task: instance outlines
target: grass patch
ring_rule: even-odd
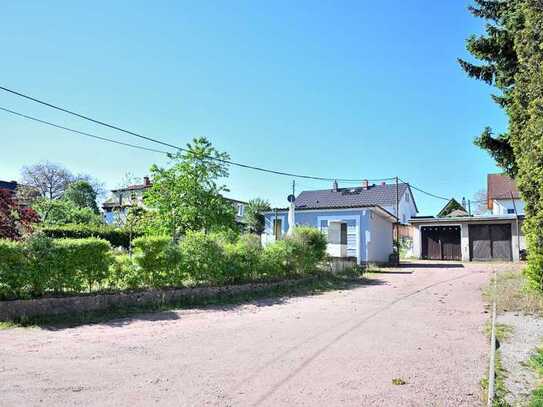
[[[510,407],[509,403],[507,402],[505,398],[508,392],[505,383],[506,372],[507,373],[503,367],[501,360],[501,355],[498,349],[495,356],[495,395],[494,400],[492,405],[495,407]],[[484,377],[481,381],[481,385],[483,393],[484,405],[488,404],[487,403],[488,397],[488,371]]]
[[[539,347],[535,352],[528,361],[528,365],[537,372],[541,379],[543,376],[543,347]],[[532,392],[528,406],[531,407],[543,407],[543,383],[540,383],[538,387]]]
[[[497,323],[496,326],[496,338],[499,342],[503,342],[509,339],[511,336],[513,332],[513,327],[509,325],[505,324]],[[484,327],[484,332],[486,336],[490,338],[491,334],[491,322],[489,321],[488,320]]]
[[[521,271],[513,272],[501,272],[497,274],[497,286],[495,291],[493,281],[484,289],[483,294],[489,303],[496,298],[498,312],[503,312],[510,311],[543,316],[543,294],[530,287],[525,277]]]
[[[0,330],[2,330],[14,328],[18,326],[16,323],[12,322],[8,322],[0,321]]]
[[[117,307],[104,310],[87,312],[75,314],[68,314],[27,318],[7,323],[10,327],[45,326],[49,328],[59,328],[72,327],[87,324],[102,323],[116,319],[132,317],[144,313],[204,307],[229,307],[262,300],[276,300],[267,305],[279,303],[286,297],[295,297],[321,294],[329,291],[350,289],[364,284],[375,284],[375,281],[367,279],[355,271],[335,274],[325,273],[309,279],[302,279],[299,283],[288,286],[271,287],[266,289],[238,294],[223,294],[210,297],[198,298],[172,303],[148,303],[125,307]]]

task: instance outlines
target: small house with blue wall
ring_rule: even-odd
[[[356,258],[357,263],[383,263],[389,261],[389,256],[393,253],[394,225],[397,221],[396,208],[404,209],[407,213],[399,213],[399,218],[408,219],[417,213],[413,195],[408,184],[389,184],[371,185],[366,181],[359,187],[339,188],[336,181],[329,190],[303,191],[295,199],[295,224],[316,227],[326,235],[328,240],[328,253],[333,257],[347,257]],[[265,221],[265,229],[262,239],[264,244],[284,238],[289,228],[288,219],[288,209],[277,209],[264,213]]]

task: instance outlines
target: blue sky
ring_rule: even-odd
[[[469,198],[486,184],[486,173],[498,171],[487,154],[471,143],[487,124],[499,131],[507,127],[504,115],[490,99],[491,87],[467,78],[457,65],[456,57],[467,57],[464,38],[481,30],[482,22],[467,13],[468,1],[403,0],[382,2],[361,1],[261,1],[127,2],[7,2],[3,4],[0,37],[3,52],[0,84],[170,143],[182,146],[196,136],[208,137],[218,149],[229,152],[233,160],[270,168],[327,177],[352,178],[378,178],[398,176],[439,195]],[[0,162],[0,179],[18,179],[21,166],[45,160],[63,164],[75,173],[88,173],[115,188],[127,172],[143,177],[152,163],[167,164],[161,155],[133,150],[73,135],[0,112],[0,136],[3,153]],[[285,206],[292,179],[232,167],[228,182],[231,197],[245,199],[262,196],[278,206]],[[109,138],[138,143],[136,139],[48,109],[0,91],[0,105]],[[444,203],[415,192],[421,214],[434,214]],[[298,180],[298,189],[329,188],[328,182]]]

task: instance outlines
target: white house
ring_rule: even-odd
[[[102,208],[104,212],[104,219],[107,224],[116,224],[120,225],[124,224],[129,208],[135,206],[140,207],[144,207],[144,193],[152,184],[148,176],[143,178],[143,184],[128,185],[127,187],[115,189],[111,191],[111,196],[103,203]],[[228,201],[234,206],[236,213],[236,222],[242,224],[244,221],[245,206],[246,202],[224,197]]]
[[[324,232],[328,240],[328,253],[334,257],[355,257],[358,263],[369,262],[383,263],[389,261],[389,257],[393,252],[393,232],[396,221],[396,201],[399,201],[399,217],[407,221],[417,213],[415,201],[408,184],[370,184],[365,180],[361,186],[340,188],[335,181],[331,189],[306,191],[301,192],[295,200],[295,224],[313,226]],[[289,227],[288,220],[288,209],[279,209],[265,212],[265,230],[263,234],[263,244],[271,242],[284,237]]]
[[[489,210],[491,210],[493,215],[516,215],[514,214],[525,215],[525,202],[521,199],[519,191],[514,180],[503,174],[488,174],[487,179],[487,205]]]

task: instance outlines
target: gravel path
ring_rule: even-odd
[[[536,373],[530,368],[525,365],[537,346],[541,346],[543,338],[543,320],[533,316],[509,312],[498,316],[496,323],[505,324],[513,328],[511,336],[500,344],[500,348],[502,365],[506,372],[505,384],[508,392],[505,400],[513,406],[519,406],[524,405],[529,400],[532,389],[534,389],[538,380]]]
[[[23,329],[19,328],[0,331],[0,406],[39,405],[146,406],[150,405],[195,406],[472,406],[480,405],[480,381],[486,367],[488,345],[481,329],[488,317],[485,313],[480,290],[490,276],[489,266],[452,264],[436,266],[418,262],[414,268],[403,268],[401,273],[374,274],[370,284],[343,291],[329,292],[321,295],[280,300],[269,300],[233,308],[164,312],[67,329],[41,328]],[[393,378],[405,379],[406,385],[392,385]]]

